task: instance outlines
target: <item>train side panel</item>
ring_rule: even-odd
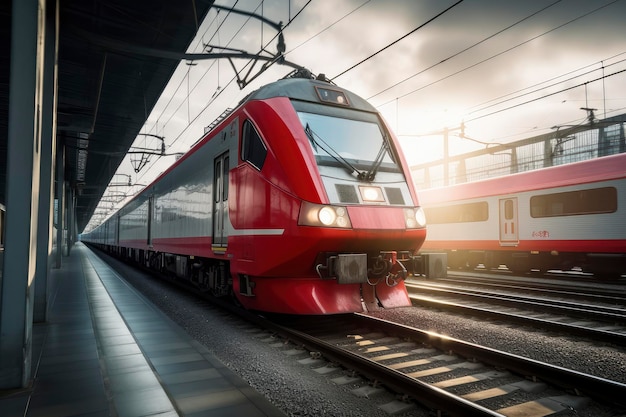
[[[208,141],[191,153],[173,170],[166,172],[149,192],[153,204],[151,221],[152,225],[150,248],[155,251],[209,257],[214,255],[212,250],[215,214],[217,207],[215,185],[216,165],[222,173],[221,164],[228,163],[226,173],[236,164],[238,150],[238,126],[239,120],[236,116],[230,123],[215,133],[212,140]],[[221,212],[223,229],[227,235],[232,230],[227,211]]]
[[[473,183],[463,184],[441,189],[424,190],[420,194],[426,210],[429,223],[428,239],[421,250],[447,252],[452,267],[474,266],[479,263],[495,268],[500,262],[516,270],[563,268],[579,266],[605,274],[613,269],[625,273],[626,230],[626,155],[618,155],[579,163]]]

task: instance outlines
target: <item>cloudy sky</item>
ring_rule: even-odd
[[[285,26],[286,59],[327,77],[367,99],[381,111],[401,140],[409,163],[414,164],[442,158],[442,128],[455,129],[464,121],[467,136],[486,142],[508,142],[549,132],[554,126],[583,123],[587,114],[580,107],[595,108],[598,119],[626,113],[626,0],[529,0],[525,1],[473,0],[216,0],[217,4],[260,14]],[[234,81],[234,73],[228,61],[206,61],[182,63],[142,131],[165,136],[168,153],[185,152],[202,134],[204,128],[227,107],[234,107],[242,97],[262,85],[282,77],[292,70],[288,67],[275,65],[242,91]],[[204,44],[224,46],[256,53],[264,46],[268,52],[276,52],[275,29],[256,20],[222,11],[210,11],[188,52],[201,52]],[[147,184],[174,161],[174,157],[153,158],[140,173],[135,173],[128,160],[117,171],[131,174],[134,182]],[[450,144],[453,152],[467,152],[481,146],[451,135]],[[151,147],[150,138],[140,137],[135,146]],[[237,60],[236,65],[245,72],[246,60]]]

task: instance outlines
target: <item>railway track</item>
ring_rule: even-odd
[[[366,395],[376,390],[379,384],[399,394],[400,400],[380,406],[390,413],[407,411],[415,402],[441,415],[464,416],[518,416],[537,417],[569,412],[573,415],[596,401],[615,407],[626,407],[626,385],[463,341],[360,314],[340,317],[308,318],[296,317],[273,319],[258,324],[275,332],[295,345],[312,353],[310,357],[301,361],[321,372],[338,365],[347,370],[344,375],[332,379],[337,383],[346,383],[357,379],[355,375],[364,375],[370,382],[356,390]]]
[[[552,331],[556,331],[600,341],[623,345],[626,341],[626,297],[618,294],[610,294],[603,290],[594,290],[590,288],[574,291],[570,289],[560,291],[556,288],[532,288],[518,283],[508,284],[459,280],[452,280],[431,282],[413,281],[406,283],[414,304],[431,308],[491,318],[508,322],[512,322]]]
[[[244,319],[247,323],[242,325],[240,331],[268,342],[288,355],[294,354],[304,366],[310,367],[311,371],[326,375],[336,384],[350,384],[354,394],[374,399],[382,391],[385,402],[376,406],[390,414],[429,416],[516,416],[536,417],[549,415],[614,416],[626,409],[626,384],[612,381],[448,337],[360,314],[322,317],[262,316],[238,308],[227,302],[207,297],[213,304],[218,305]],[[395,396],[396,400],[386,401]]]
[[[587,277],[579,277],[568,275],[549,274],[537,276],[517,276],[500,273],[495,269],[488,273],[473,271],[448,271],[447,278],[438,278],[435,282],[493,289],[524,291],[531,293],[551,294],[555,293],[559,296],[563,295],[573,298],[577,297],[585,300],[596,299],[600,302],[624,302],[626,298],[626,280],[601,281]]]

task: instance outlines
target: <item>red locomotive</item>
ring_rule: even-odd
[[[250,94],[176,163],[109,219],[81,239],[122,257],[188,281],[199,289],[220,296],[233,295],[246,309],[295,314],[332,314],[411,305],[403,282],[409,265],[426,236],[425,220],[399,143],[379,113],[365,100],[324,80],[292,77],[265,86]]]
[[[428,222],[428,238],[422,249],[426,252],[440,252],[448,254],[448,265],[452,268],[472,268],[482,263],[486,268],[495,268],[502,264],[517,272],[557,270],[575,270],[593,273],[598,276],[618,277],[626,272],[626,153],[485,180],[420,191],[420,197]]]

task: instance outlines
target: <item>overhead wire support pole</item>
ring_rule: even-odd
[[[433,135],[439,134],[443,134],[443,148],[444,176],[444,184],[445,186],[449,185],[449,132],[459,130],[461,131],[461,137],[464,137],[465,125],[463,122],[459,127],[450,128],[446,127],[441,131],[437,132],[432,132]]]

